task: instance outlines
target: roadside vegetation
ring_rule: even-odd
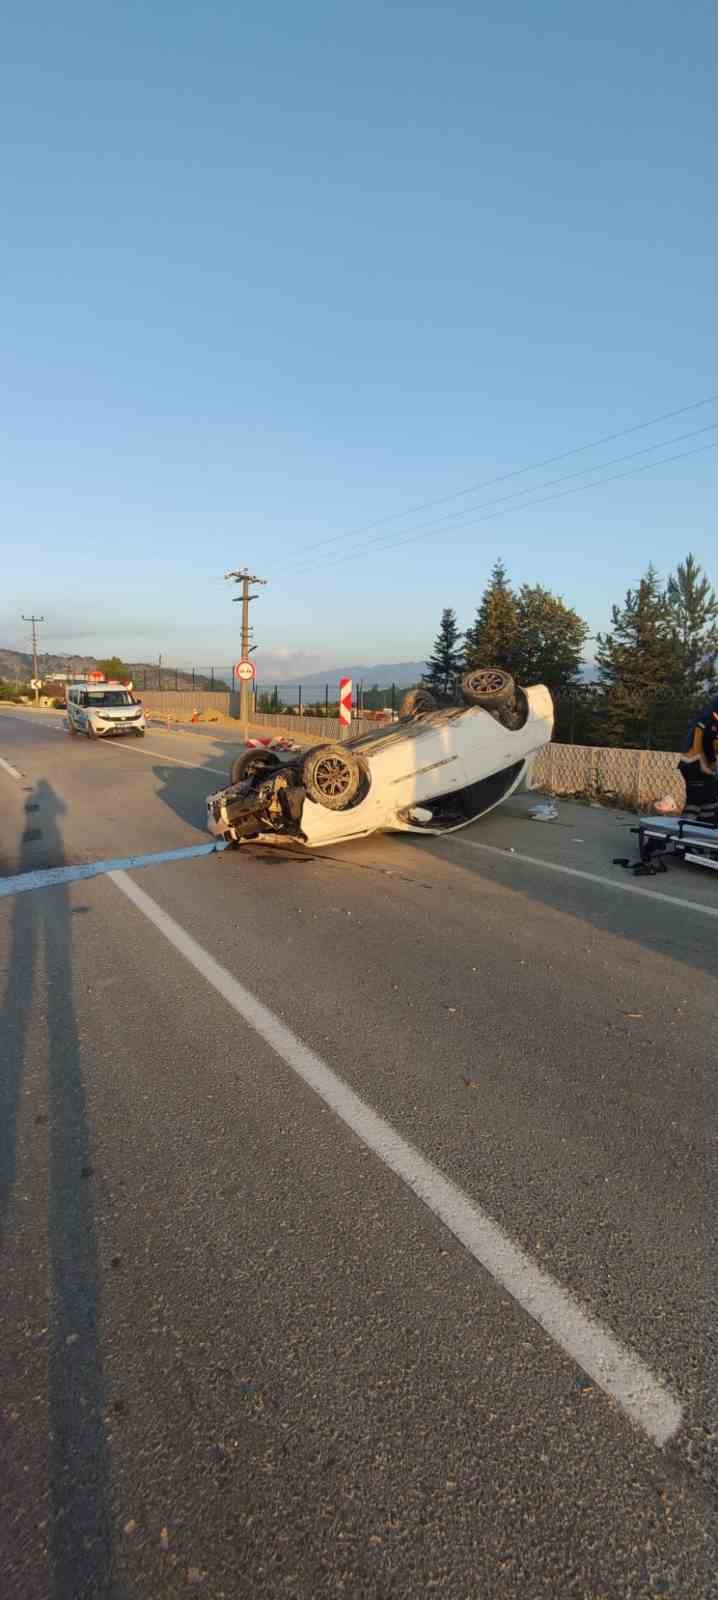
[[[423,682],[437,693],[450,692],[458,675],[469,667],[498,666],[511,673],[519,683],[543,682],[551,689],[556,707],[556,737],[563,741],[617,747],[675,749],[689,719],[699,704],[718,692],[718,598],[708,577],[690,553],[663,584],[653,565],[612,609],[610,629],[595,637],[595,669],[587,676],[585,661],[589,632],[587,623],[559,596],[538,584],[514,587],[501,560],[496,561],[472,622],[462,633],[454,609],[445,608]]]

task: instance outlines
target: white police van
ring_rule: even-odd
[[[146,725],[142,705],[136,701],[129,686],[113,681],[85,681],[68,684],[66,691],[67,726],[71,735],[82,733],[91,738],[133,733],[139,736],[144,736]]]

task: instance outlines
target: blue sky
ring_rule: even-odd
[[[691,548],[716,580],[715,493],[718,448],[593,490],[530,507],[529,496],[468,515],[473,505],[716,423],[718,402],[549,468],[364,532],[367,525],[688,404],[716,392],[715,68],[718,21],[709,0],[483,5],[475,1],[243,4],[82,0],[12,4],[4,14],[1,79],[4,237],[0,310],[3,568],[0,644],[26,646],[21,610],[45,613],[45,646],[223,668],[235,657],[238,619],[223,572],[245,563],[271,581],[253,608],[261,677],[352,661],[422,658],[447,604],[468,624],[495,555],[502,554],[516,582],[540,581],[562,593],[597,628],[652,557],[664,574]],[[635,465],[718,440],[711,432],[636,459]],[[436,530],[402,546],[417,522],[434,520]]]

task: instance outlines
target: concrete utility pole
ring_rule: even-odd
[[[250,601],[258,596],[249,593],[251,584],[266,585],[267,580],[250,574],[246,568],[225,574],[226,580],[231,580],[241,585],[242,591],[241,596],[232,597],[236,603],[241,599],[242,607],[241,656],[239,666],[250,665],[250,655],[256,647],[250,644],[249,607]],[[240,718],[245,730],[245,737],[250,717],[251,688],[253,681],[253,673],[248,672],[247,677],[240,676]]]
[[[22,619],[32,624],[33,679],[36,685],[34,692],[36,706],[39,699],[39,690],[37,683],[39,677],[38,666],[38,655],[37,624],[44,621],[44,616],[26,616],[22,613]]]

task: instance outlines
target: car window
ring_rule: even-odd
[[[104,691],[92,691],[88,697],[90,706],[104,707],[127,706],[133,703],[132,698],[127,690],[106,690]]]

